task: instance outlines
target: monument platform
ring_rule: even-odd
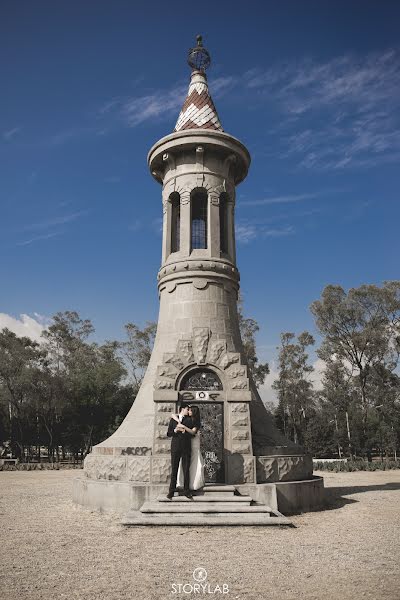
[[[308,480],[227,486],[218,486],[218,491],[213,492],[215,500],[209,499],[205,493],[195,496],[193,501],[189,500],[184,497],[175,496],[171,502],[158,500],[166,497],[169,485],[141,484],[125,481],[109,481],[91,480],[85,477],[76,477],[73,482],[73,499],[75,503],[87,508],[103,512],[115,512],[123,517],[128,514],[135,514],[142,509],[166,504],[174,507],[179,503],[188,509],[188,504],[209,508],[212,503],[215,507],[220,505],[239,506],[262,506],[286,516],[292,514],[316,510],[324,507],[326,502],[323,478],[315,476]],[[227,515],[230,510],[219,511]],[[204,489],[206,493],[210,488],[206,485]],[[232,486],[236,494],[232,496]],[[227,495],[234,499],[227,500]],[[258,510],[251,513],[259,513]],[[210,510],[207,514],[213,514]]]

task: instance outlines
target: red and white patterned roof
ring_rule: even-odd
[[[187,129],[209,129],[223,131],[217,112],[209,92],[206,75],[203,71],[193,71],[191,75],[191,80],[186,98],[177,121],[174,131],[179,131]]]

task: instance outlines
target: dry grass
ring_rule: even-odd
[[[341,473],[324,473],[325,483],[332,496],[332,509],[306,514],[292,518],[297,528],[223,528],[215,527],[149,528],[143,527],[124,529],[113,515],[102,515],[74,506],[71,501],[72,479],[78,475],[75,471],[0,472],[1,554],[0,587],[4,599],[39,600],[83,599],[92,600],[142,600],[197,597],[220,597],[253,600],[315,600],[380,599],[400,600],[400,557],[400,471]],[[206,568],[211,587],[228,583],[230,594],[172,594],[172,583],[194,583],[191,572],[200,565]]]

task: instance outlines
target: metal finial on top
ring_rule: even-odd
[[[202,35],[197,35],[196,38],[197,42],[197,46],[189,50],[188,57],[188,63],[192,70],[205,71],[209,66],[211,62],[211,58],[209,53],[206,48],[203,47],[202,39]]]

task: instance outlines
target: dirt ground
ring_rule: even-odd
[[[3,600],[76,600],[144,600],[199,597],[256,600],[294,600],[400,599],[400,471],[347,473],[341,474],[323,473],[331,499],[331,509],[292,517],[296,528],[270,527],[173,527],[123,528],[114,515],[103,515],[74,506],[71,500],[72,481],[77,471],[0,472],[0,589]],[[193,591],[193,570],[203,566],[208,574],[206,593]],[[225,583],[228,593],[219,593]]]

